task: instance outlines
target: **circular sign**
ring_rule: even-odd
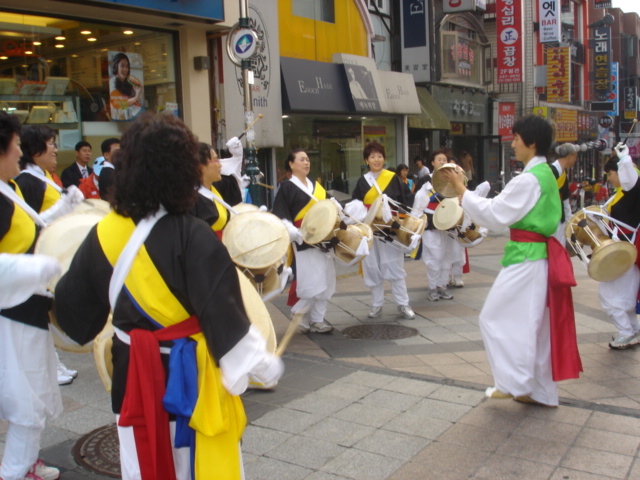
[[[600,127],[604,128],[608,128],[612,126],[613,122],[613,121],[612,117],[608,116],[603,116],[599,118],[598,123]]]
[[[252,57],[256,52],[258,40],[257,35],[252,29],[247,28],[243,28],[233,32],[232,41],[233,51],[239,60],[246,60]]]

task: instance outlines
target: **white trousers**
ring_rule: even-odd
[[[425,230],[422,237],[422,259],[427,268],[427,280],[430,289],[435,289],[439,287],[446,287],[449,281],[449,276],[452,271],[452,266],[459,258],[460,253],[456,248],[455,244],[459,245],[457,241],[449,236],[446,231],[436,230]],[[460,275],[462,275],[462,267],[460,267]]]
[[[301,319],[301,324],[307,326],[311,323],[315,323],[324,321],[329,299],[335,294],[336,284],[336,276],[333,258],[328,254],[316,248],[312,248],[301,251],[296,251],[296,295],[300,300],[291,308],[294,314],[302,310],[307,310],[307,314]]]
[[[543,259],[509,266],[500,271],[488,295],[479,317],[480,329],[496,386],[501,391],[517,396],[530,395],[536,401],[549,405],[558,405],[558,395],[557,384],[552,378],[550,340],[549,312],[546,306],[548,261]]]
[[[384,281],[389,280],[391,284],[391,288],[394,299],[397,305],[409,305],[409,299],[405,282],[406,273],[404,269],[404,253],[387,243],[374,239],[369,255],[365,256],[362,262],[365,286],[371,290],[372,294],[372,306],[382,306],[384,302]]]
[[[22,480],[37,460],[40,447],[40,440],[43,428],[38,426],[34,427],[27,427],[10,423],[7,428],[4,453],[0,470],[0,477],[4,480]]]
[[[599,287],[599,296],[602,308],[612,320],[620,335],[628,336],[634,334],[640,330],[640,324],[638,321],[636,313],[636,306],[638,291],[640,284],[640,269],[634,264],[627,272],[617,279],[607,282],[600,282]]]

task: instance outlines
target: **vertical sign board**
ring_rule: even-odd
[[[624,87],[624,118],[628,120],[636,118],[637,96],[637,87]]]
[[[514,137],[512,132],[512,128],[515,122],[515,102],[499,102],[498,113],[498,135],[502,136],[501,141],[504,142],[512,141]]]
[[[522,0],[496,0],[497,32],[498,66],[497,64],[497,83],[519,83],[523,82],[523,70],[522,25],[521,4]]]
[[[547,51],[547,101],[553,103],[570,103],[571,84],[570,81],[570,47],[559,47],[557,48],[549,48]]]
[[[426,82],[431,81],[430,69],[430,63],[431,55],[429,37],[429,23],[427,3],[425,0],[402,0],[401,10],[402,48],[401,58],[402,64],[402,72],[412,74],[415,82]]]
[[[560,13],[559,4],[560,0],[539,0],[539,25],[540,43],[558,42],[562,39],[560,34],[561,28]]]
[[[618,62],[613,62],[611,65],[611,91],[609,95],[609,100],[613,102],[614,107],[611,111],[607,112],[608,115],[613,116],[619,116],[619,98],[618,94],[619,88],[619,66]]]
[[[593,50],[593,69],[591,75],[591,79],[593,86],[594,99],[598,101],[607,101],[611,90],[611,30],[609,26],[602,26],[594,29],[594,36],[591,40],[591,47]]]

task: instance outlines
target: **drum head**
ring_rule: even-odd
[[[259,209],[260,208],[252,204],[246,203],[240,203],[232,207],[234,211],[238,214],[248,212],[258,211]]]
[[[107,392],[111,392],[113,370],[112,349],[114,330],[112,324],[112,318],[110,314],[108,321],[103,329],[93,341],[93,347],[94,359],[99,376]]]
[[[74,208],[74,212],[79,213],[83,213],[87,212],[94,213],[100,213],[104,215],[110,212],[111,209],[110,205],[107,201],[100,199],[86,199],[81,202]]]
[[[98,213],[95,209],[89,211],[69,214],[55,220],[41,231],[35,247],[34,253],[48,255],[56,258],[61,263],[61,275],[67,271],[74,256],[79,247],[90,231],[105,215],[104,213]],[[57,276],[52,278],[47,286],[53,292],[60,276]]]
[[[382,209],[383,197],[382,195],[378,195],[378,196],[371,205],[363,222],[364,223],[372,227],[377,216],[382,218],[382,214],[378,215],[377,214]]]
[[[238,275],[244,306],[250,321],[255,326],[265,339],[267,343],[267,351],[271,353],[275,352],[277,344],[276,337],[272,322],[268,311],[265,304],[251,282],[240,270],[236,268]]]
[[[629,242],[623,241],[610,241],[610,243],[595,248],[587,268],[588,273],[591,278],[597,281],[609,281],[617,279],[621,276],[635,263],[637,256],[637,251],[635,245]]]
[[[327,199],[318,202],[311,207],[303,218],[300,230],[303,237],[304,242],[311,245],[319,243],[326,239],[328,239],[333,235],[333,231],[339,222],[339,215],[337,206],[331,200]]]
[[[433,225],[439,230],[448,230],[453,228],[462,223],[464,212],[461,206],[460,206],[457,198],[444,198],[436,208],[433,217]]]
[[[271,213],[258,211],[249,211],[232,217],[223,230],[222,241],[227,248],[234,263],[243,267],[253,269],[265,268],[281,260],[286,253],[290,242],[289,234],[282,220]]]
[[[439,167],[433,172],[432,179],[432,184],[435,191],[446,198],[458,197],[458,194],[454,187],[441,175],[447,169],[452,169],[458,172],[463,172],[461,167],[452,163],[448,163]],[[463,182],[466,187],[468,181],[465,176]]]

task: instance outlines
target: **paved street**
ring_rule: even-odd
[[[385,304],[383,316],[373,320],[366,318],[370,298],[354,268],[339,268],[338,292],[331,302],[327,318],[337,329],[332,335],[295,335],[285,355],[286,373],[275,391],[251,391],[243,396],[249,423],[242,442],[247,480],[268,479],[358,480],[395,479],[640,479],[640,349],[614,352],[606,346],[615,330],[599,307],[596,282],[589,278],[583,265],[573,259],[578,286],[573,289],[580,351],[585,370],[580,379],[560,383],[561,407],[550,409],[520,404],[510,400],[488,400],[483,397],[484,388],[493,384],[478,328],[478,312],[500,267],[499,261],[506,236],[493,236],[469,251],[472,272],[464,277],[465,287],[453,290],[454,300],[426,301],[426,269],[421,261],[406,260],[407,282],[416,320],[402,320],[392,302]],[[43,441],[43,457],[63,470],[62,479],[107,479],[76,465],[70,451],[81,436],[113,421],[108,397],[99,381],[91,355],[62,354],[63,361],[81,373],[73,385],[62,387],[65,413],[48,426]],[[353,340],[340,333],[347,327],[370,323],[412,326],[419,334],[399,340]],[[268,307],[279,339],[287,328],[289,312],[284,294]]]

